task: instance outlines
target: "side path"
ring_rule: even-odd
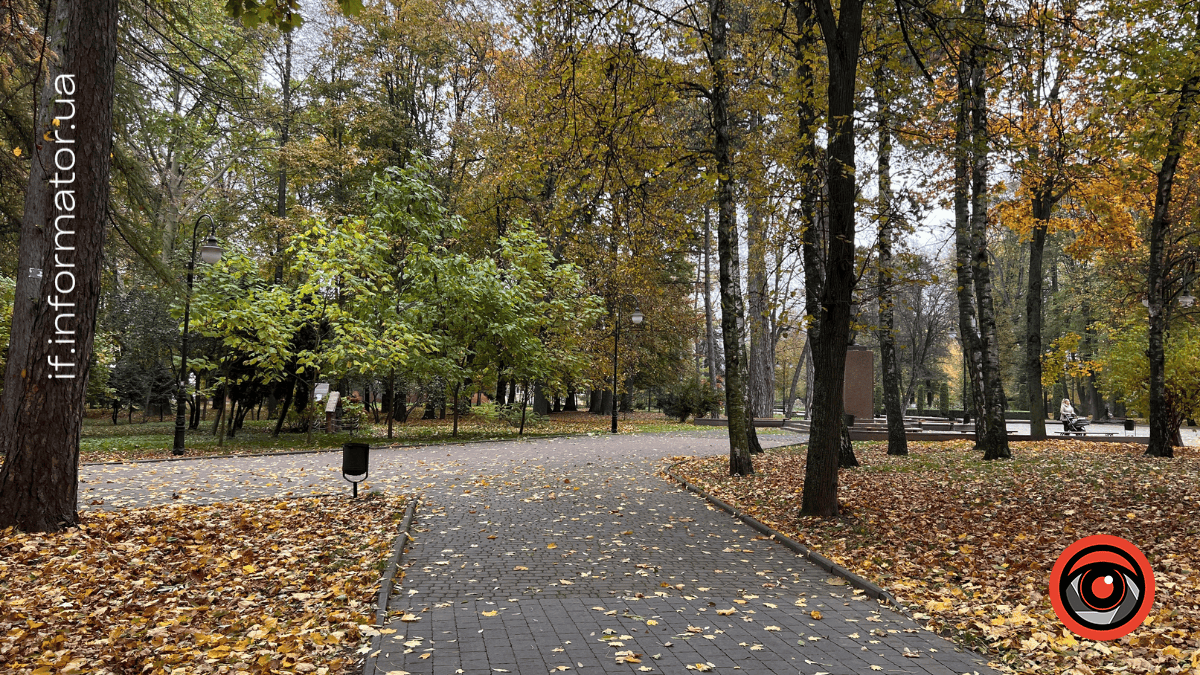
[[[392,595],[381,650],[369,661],[366,674],[549,673],[579,670],[585,673],[666,673],[743,671],[785,674],[906,673],[940,675],[992,672],[979,655],[962,651],[898,613],[876,603],[659,475],[666,456],[719,453],[728,447],[721,435],[572,438],[533,442],[523,449],[466,447],[451,453],[465,473],[425,489],[405,562],[405,576]],[[764,436],[764,445],[782,445],[790,438]]]

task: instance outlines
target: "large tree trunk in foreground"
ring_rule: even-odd
[[[879,343],[881,358],[881,377],[888,432],[888,455],[908,455],[907,441],[904,425],[904,413],[900,398],[900,374],[895,344],[892,254],[892,244],[894,217],[891,201],[890,165],[892,144],[889,126],[891,117],[885,112],[887,103],[880,97],[878,168],[879,210],[878,242]],[[880,83],[884,80],[882,71],[877,78]]]
[[[0,529],[11,526],[27,531],[54,531],[77,524],[78,455],[86,389],[101,283],[106,208],[108,204],[117,23],[117,0],[60,0],[48,26],[52,42],[45,56],[59,61],[49,66],[37,111],[31,168],[20,234],[18,270],[10,344],[0,416],[0,452],[6,457],[0,475]],[[42,140],[45,133],[55,141]]]
[[[748,439],[746,402],[740,325],[743,309],[740,282],[737,276],[739,249],[734,194],[734,164],[732,154],[732,129],[729,110],[729,85],[727,81],[727,0],[709,0],[709,26],[712,42],[710,58],[713,80],[711,99],[711,116],[717,174],[719,283],[722,315],[721,322],[725,362],[725,395],[730,447],[729,471],[731,475],[745,476],[754,473]]]
[[[1167,237],[1170,226],[1168,213],[1175,176],[1183,148],[1188,122],[1200,91],[1200,75],[1194,75],[1183,86],[1179,102],[1171,118],[1171,123],[1164,160],[1157,174],[1154,214],[1150,226],[1150,254],[1147,284],[1147,293],[1150,305],[1148,314],[1149,406],[1150,439],[1146,455],[1160,457],[1174,457],[1174,443],[1179,439],[1180,421],[1167,404],[1166,394],[1165,359],[1165,334],[1167,326],[1166,297],[1164,283]]]
[[[854,119],[855,95],[863,6],[861,0],[842,0],[836,18],[829,0],[815,0],[816,15],[824,37],[829,66],[828,106],[829,120],[828,202],[829,222],[825,276],[821,291],[821,303],[817,334],[813,349],[814,371],[813,416],[811,425],[801,511],[802,515],[835,516],[840,513],[837,498],[838,474],[844,407],[843,402],[846,350],[850,335],[851,298],[856,279],[854,263],[855,209],[856,196]]]

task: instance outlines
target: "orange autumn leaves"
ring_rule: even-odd
[[[889,457],[880,443],[855,448],[863,467],[839,473],[845,517],[837,521],[795,518],[804,472],[804,450],[769,451],[755,460],[757,475],[741,479],[729,477],[722,458],[695,459],[680,466],[683,477],[886,588],[914,611],[917,619],[939,633],[985,649],[995,661],[1014,672],[1070,673],[1084,675],[1112,667],[1135,672],[1200,673],[1200,553],[1194,545],[1200,535],[1200,450],[1181,448],[1173,461],[1143,458],[1144,446],[1074,441],[1015,442],[1012,462],[983,462],[966,441],[943,443],[910,443],[910,457]],[[1064,632],[1046,596],[1050,568],[1061,551],[1078,538],[1101,533],[1120,536],[1136,543],[1151,561],[1159,588],[1154,609],[1146,623],[1122,640],[1101,644]]]
[[[225,666],[250,673],[289,672],[336,675],[352,665],[358,649],[366,643],[365,624],[372,623],[381,564],[387,557],[402,503],[392,498],[355,499],[311,499],[150,508],[82,514],[82,527],[57,534],[28,534],[5,530],[0,537],[0,671],[7,673],[130,672],[163,674],[181,665]]]

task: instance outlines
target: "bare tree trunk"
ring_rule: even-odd
[[[526,413],[529,396],[529,385],[526,383],[524,395],[522,399],[521,412],[521,417],[519,429],[519,436],[523,435],[523,432],[526,420]]]
[[[1034,222],[1031,234],[1028,281],[1026,300],[1026,343],[1025,366],[1027,385],[1029,392],[1029,405],[1031,424],[1030,439],[1041,440],[1046,438],[1046,412],[1042,390],[1042,380],[1043,274],[1044,249],[1051,206],[1040,195],[1032,200],[1032,211]]]
[[[847,344],[850,338],[851,298],[856,281],[854,240],[856,198],[854,112],[863,5],[861,0],[842,0],[837,17],[829,0],[814,0],[816,15],[824,37],[829,66],[828,99],[828,192],[829,230],[824,281],[822,285],[817,335],[813,345],[814,370],[813,417],[810,432],[801,513],[805,515],[836,516],[839,512],[837,493],[842,431],[845,425],[843,400]]]
[[[908,455],[908,450],[904,422],[904,414],[900,398],[900,375],[895,343],[892,253],[893,222],[892,194],[890,178],[890,167],[892,143],[889,125],[891,121],[887,102],[883,96],[878,96],[879,115],[878,182],[879,217],[878,302],[879,306],[878,335],[881,358],[881,377],[888,432],[888,455]],[[882,89],[886,74],[881,69],[876,74],[877,86]]]
[[[1179,421],[1167,403],[1165,378],[1165,334],[1167,326],[1166,295],[1164,283],[1166,248],[1170,227],[1169,210],[1173,185],[1193,107],[1200,92],[1200,74],[1196,74],[1184,83],[1178,104],[1173,114],[1163,162],[1157,174],[1154,214],[1150,226],[1150,253],[1147,283],[1147,296],[1150,304],[1148,322],[1149,394],[1149,415],[1150,439],[1146,455],[1160,457],[1174,457],[1174,445],[1179,439]]]
[[[972,238],[974,287],[979,320],[979,333],[982,358],[986,425],[978,441],[983,447],[985,460],[1011,458],[1005,419],[1006,400],[1002,383],[998,340],[986,239],[988,218],[988,157],[989,137],[987,127],[987,101],[984,66],[985,48],[983,37],[984,8],[982,0],[970,0],[968,12],[980,26],[975,30],[979,38],[973,41],[970,50],[971,67],[972,195],[971,234]]]
[[[293,400],[295,387],[294,381],[286,392],[276,424],[272,433],[272,437],[278,437],[287,415]]]
[[[25,531],[57,531],[77,524],[78,457],[85,398],[100,291],[109,184],[118,10],[116,0],[61,1],[49,7],[47,55],[50,59],[38,102],[29,150],[32,160],[19,239],[17,275],[4,389],[0,404],[0,453],[5,459],[0,474],[0,530],[11,525]],[[62,193],[69,190],[70,203]]]
[[[709,386],[715,389],[717,385],[716,374],[716,340],[713,325],[714,316],[711,295],[711,228],[709,207],[706,202],[704,209],[704,278],[705,312],[707,344],[707,367],[709,379]],[[718,412],[714,410],[710,416],[714,418],[718,417]]]
[[[279,128],[280,133],[278,173],[276,196],[276,217],[282,220],[287,217],[287,168],[284,151],[289,142],[292,100],[291,78],[292,72],[292,34],[286,31],[283,35],[285,50],[285,56],[280,79],[283,114]],[[277,260],[275,268],[275,283],[282,283],[283,273],[282,260]],[[277,228],[275,256],[280,256],[283,247],[281,231]]]
[[[976,445],[979,446],[987,423],[984,414],[983,359],[977,326],[973,294],[974,289],[970,213],[971,134],[968,123],[970,100],[970,71],[966,56],[961,56],[957,65],[957,94],[954,160],[955,177],[954,183],[955,241],[959,336],[967,368],[975,426]]]
[[[797,80],[797,124],[796,133],[800,142],[796,170],[800,177],[800,197],[802,228],[801,239],[805,299],[804,308],[807,325],[805,346],[801,358],[805,375],[805,391],[804,406],[806,419],[811,423],[814,383],[813,347],[819,321],[821,288],[824,282],[824,268],[821,257],[824,239],[818,223],[818,197],[821,189],[818,173],[818,147],[816,142],[818,119],[816,104],[817,89],[813,64],[816,60],[817,41],[817,28],[811,0],[793,0],[791,7],[797,26],[797,36],[793,44],[795,67],[794,75]]]
[[[396,406],[395,379],[395,373],[394,368],[389,371],[387,386],[387,410],[386,417],[389,439],[393,438],[394,418],[394,414]]]
[[[714,152],[718,177],[718,220],[717,224],[719,273],[725,370],[725,395],[730,447],[729,471],[731,475],[745,476],[754,473],[748,440],[745,387],[743,372],[740,321],[743,311],[740,283],[737,277],[739,252],[734,194],[734,163],[732,153],[732,127],[729,110],[729,85],[727,81],[727,32],[728,10],[726,0],[708,0],[708,25],[711,38],[710,64],[713,80],[710,101]]]
[[[809,353],[809,342],[806,338],[800,357],[798,360],[792,376],[788,395],[785,401],[785,417],[790,418],[794,413],[794,403],[801,373]]]
[[[456,437],[457,435],[459,420],[459,397],[461,384],[456,383],[454,390],[454,397],[452,407],[453,422],[452,437]]]
[[[766,228],[762,212],[761,196],[754,195],[755,190],[746,190],[750,194],[746,233],[747,237],[747,282],[748,310],[747,315],[750,341],[748,367],[749,380],[748,393],[748,408],[755,417],[773,418],[774,378],[774,343],[770,321],[770,310],[767,289],[766,260]],[[762,122],[755,116],[754,125],[758,126]]]

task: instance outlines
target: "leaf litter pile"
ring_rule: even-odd
[[[840,471],[841,519],[796,518],[804,480],[805,448],[781,448],[755,457],[756,476],[730,478],[726,456],[694,459],[679,466],[680,476],[891,591],[930,629],[991,654],[997,665],[1014,672],[1087,674],[1106,672],[1200,673],[1200,450],[1177,447],[1175,459],[1144,458],[1145,445],[1059,441],[1012,443],[1013,461],[983,462],[967,440],[938,443],[909,442],[909,457],[888,457],[885,443],[855,445],[862,468]],[[1098,642],[1076,637],[1056,618],[1047,594],[1050,572],[1059,554],[1075,540],[1095,534],[1115,535],[1135,543],[1149,559],[1157,585],[1153,610],[1143,625],[1118,641]]]
[[[355,501],[342,498],[260,501],[85,512],[80,527],[55,534],[28,534],[6,529],[0,534],[0,672],[39,675],[82,673],[250,673],[287,672],[337,675],[354,667],[374,632],[374,601],[404,504],[402,500],[375,495]]]

